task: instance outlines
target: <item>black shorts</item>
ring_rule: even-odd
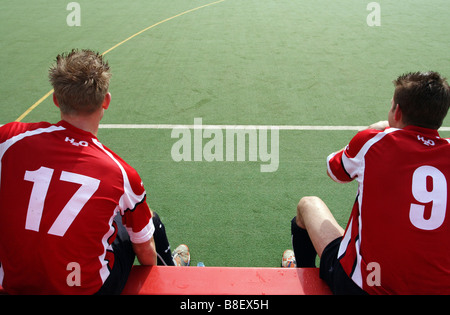
[[[320,261],[320,278],[324,280],[328,285],[333,293],[334,294],[341,295],[345,294],[352,295],[368,294],[359,287],[359,286],[355,284],[353,280],[346,274],[337,258],[340,245],[342,238],[343,237],[339,237],[327,245],[322,254]]]
[[[133,250],[129,235],[122,223],[121,215],[117,215],[114,219],[118,230],[117,235],[112,245],[114,256],[114,264],[112,270],[110,270],[110,274],[99,291],[95,294],[104,295],[117,295],[121,293],[126,283],[135,259],[135,254]]]

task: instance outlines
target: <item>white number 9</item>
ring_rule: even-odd
[[[415,199],[422,204],[419,204],[412,203],[410,207],[410,221],[417,228],[425,230],[433,230],[439,228],[443,223],[445,218],[447,205],[447,183],[444,174],[436,168],[431,166],[421,166],[414,171],[412,181],[412,193]],[[431,214],[429,218],[425,219],[424,214],[425,210],[425,206],[424,204],[432,203]],[[432,188],[429,192],[427,188],[427,177],[432,178]]]

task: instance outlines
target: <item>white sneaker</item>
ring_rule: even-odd
[[[184,244],[181,244],[173,251],[172,256],[174,262],[176,266],[189,266],[190,264],[190,254],[188,246]]]
[[[281,266],[285,268],[296,268],[296,261],[294,253],[292,250],[289,249],[284,251],[282,258]]]

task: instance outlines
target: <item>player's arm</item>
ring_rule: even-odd
[[[143,265],[148,265],[152,266],[157,264],[157,256],[155,244],[154,239],[152,236],[151,239],[143,243],[135,244],[137,243],[132,243],[132,246],[140,264]]]
[[[389,124],[390,123],[386,120],[382,121],[380,121],[372,124],[366,129],[373,129],[383,131],[387,128],[390,127]]]
[[[343,165],[342,161],[342,157],[345,153],[346,148],[343,148],[343,149],[335,152],[331,154],[327,157],[327,175],[334,181],[340,183],[344,183],[349,182],[353,180],[346,171]]]
[[[327,175],[332,179],[336,181],[332,172],[330,168],[330,162],[331,158],[337,155],[341,155],[345,149],[345,148],[346,147],[342,148],[342,149],[332,153],[328,156],[327,161]]]
[[[345,148],[331,154],[327,158],[327,173],[335,182],[342,183],[350,182],[358,176],[358,170],[359,170],[364,157],[359,155],[358,154],[366,142],[382,131],[376,128],[384,128],[385,124],[384,122],[380,122],[370,126],[373,128],[368,128],[357,133]]]

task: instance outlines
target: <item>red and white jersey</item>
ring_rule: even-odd
[[[119,213],[133,243],[143,243],[153,236],[154,228],[150,210],[146,202],[146,193],[138,173],[118,156],[100,143],[96,137],[61,120],[58,124],[44,123],[9,123],[0,128],[0,283],[7,292],[14,294],[91,294],[97,292],[109,275],[114,262],[111,244],[116,236],[116,225],[112,220]]]
[[[450,294],[450,211],[448,199],[450,188],[450,139],[439,138],[438,131],[412,126],[401,129],[389,128],[384,131],[366,130],[359,132],[342,151],[331,154],[328,158],[328,173],[337,182],[348,182],[355,179],[359,182],[357,196],[338,254],[341,265],[354,282],[367,292],[373,294]]]

